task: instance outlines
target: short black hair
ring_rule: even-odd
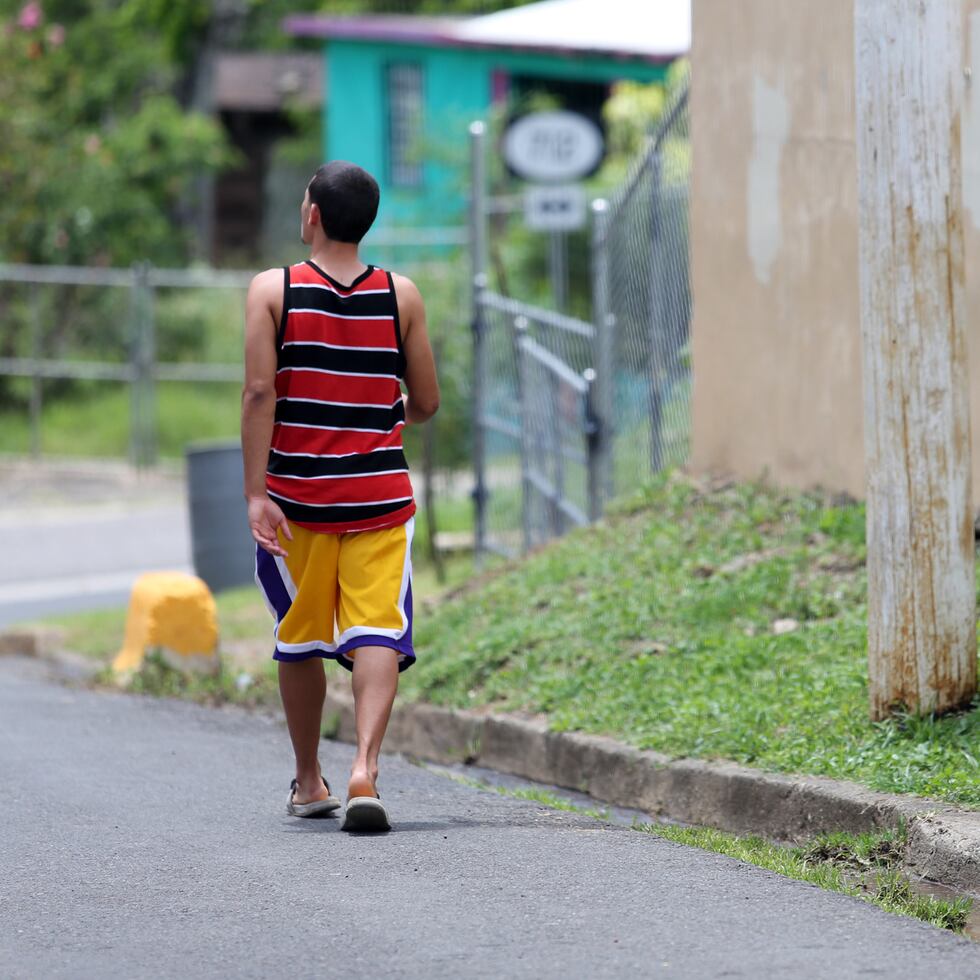
[[[358,244],[370,228],[376,217],[380,198],[379,186],[374,177],[361,167],[348,161],[336,160],[322,165],[317,169],[308,186],[311,203],[316,204],[320,211],[322,228],[328,238],[335,241]]]

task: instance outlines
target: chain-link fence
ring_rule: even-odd
[[[589,286],[592,304],[591,322],[508,297],[500,273],[494,276],[502,291],[488,289],[488,268],[497,264],[489,238],[513,215],[499,200],[486,198],[482,123],[473,125],[472,177],[474,190],[471,223],[474,276],[474,448],[477,552],[515,555],[600,515],[608,499],[638,487],[651,473],[686,459],[689,433],[690,366],[687,346],[690,315],[687,224],[690,159],[688,140],[687,93],[682,91],[614,194],[593,201]]]
[[[623,186],[604,205],[597,201],[593,240],[594,318],[597,325],[608,324],[608,350],[597,350],[597,373],[612,376],[605,415],[612,418],[608,482],[609,495],[625,494],[664,467],[684,462],[688,453],[690,366],[688,347],[691,303],[689,283],[688,204],[690,163],[686,91],[668,112],[645,152],[635,162]],[[605,356],[608,365],[598,363]]]

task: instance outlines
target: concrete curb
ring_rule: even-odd
[[[549,731],[546,722],[513,716],[444,708],[422,703],[395,703],[386,738],[387,749],[434,762],[474,764],[524,778],[586,793],[601,802],[645,811],[654,817],[780,840],[797,840],[832,831],[859,833],[896,826],[904,818],[910,830],[905,862],[908,872],[980,897],[980,813],[916,797],[879,793],[853,783],[819,777],[789,776],[759,771],[735,763],[682,759],[637,749],[607,737]],[[61,649],[58,630],[29,629],[0,631],[0,655],[30,655],[49,662],[67,679],[86,684],[100,668],[88,658]],[[351,692],[328,686],[324,720],[337,728],[333,736],[348,743],[356,741]]]
[[[67,680],[86,683],[92,680],[100,670],[101,665],[92,659],[64,649],[62,645],[62,631],[56,628],[29,627],[21,629],[11,629],[0,631],[0,656],[27,656],[42,660],[52,665]]]
[[[905,864],[910,873],[980,896],[980,813],[918,798],[877,792],[855,784],[821,777],[789,776],[754,770],[735,763],[680,759],[634,748],[605,737],[550,731],[544,722],[512,716],[442,708],[426,704],[404,703],[395,705],[386,738],[386,748],[429,761],[476,764],[505,773],[585,793],[604,803],[643,810],[654,817],[780,840],[798,840],[833,831],[860,833],[897,826],[904,818],[910,831]],[[355,742],[353,703],[348,692],[328,688],[325,716],[340,741]]]

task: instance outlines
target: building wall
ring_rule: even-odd
[[[692,465],[700,471],[727,471],[744,478],[766,477],[779,484],[807,488],[818,486],[864,496],[863,409],[858,279],[857,194],[854,99],[853,0],[826,0],[819,4],[791,4],[778,0],[694,0],[691,109],[693,152],[691,231],[694,387]],[[980,96],[967,90],[963,130],[966,218],[968,332],[971,356],[975,499],[980,499],[980,334],[974,322],[980,310],[980,273],[970,256],[980,256]],[[980,88],[980,0],[964,0],[966,62],[973,58],[974,89]]]
[[[663,79],[667,66],[551,54],[443,47],[343,39],[325,45],[326,58],[324,114],[324,157],[354,160],[374,174],[381,184],[382,198],[379,226],[401,224],[449,225],[463,222],[467,197],[468,123],[486,117],[493,101],[494,72],[603,83],[627,77],[641,82]],[[385,65],[400,61],[422,64],[425,107],[421,145],[425,163],[421,190],[402,190],[389,186],[387,151],[388,127],[386,94],[384,90]]]

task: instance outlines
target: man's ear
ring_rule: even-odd
[[[311,225],[321,225],[319,206],[311,202],[308,215],[308,223]]]

